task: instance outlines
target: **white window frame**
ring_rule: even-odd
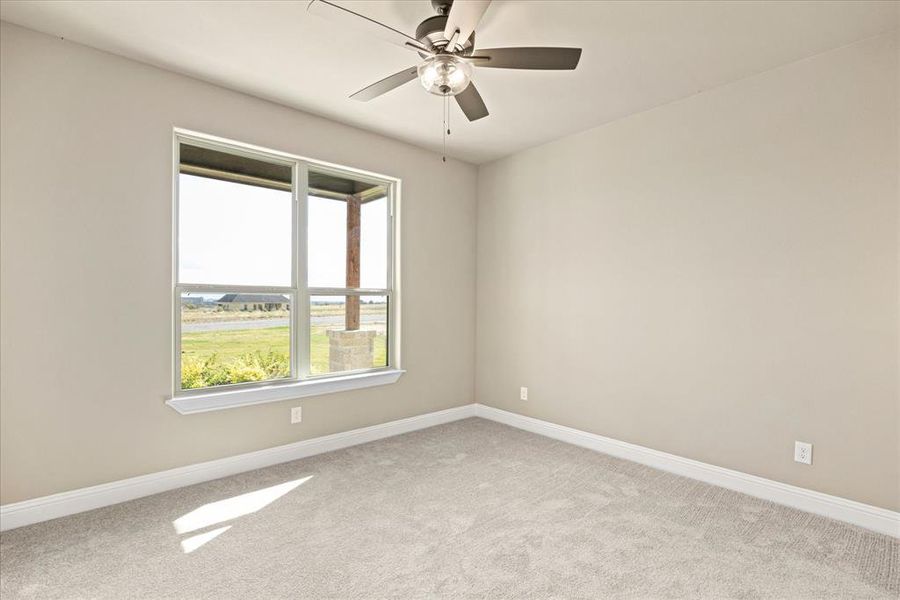
[[[295,155],[175,127],[173,138],[173,188],[172,290],[173,294],[172,394],[166,403],[182,414],[186,414],[305,397],[393,383],[404,373],[400,366],[399,210],[401,179]],[[290,287],[217,284],[198,284],[179,281],[179,198],[180,144],[203,147],[292,167],[292,266]],[[290,297],[291,374],[289,378],[185,390],[181,388],[181,295],[186,292],[217,292],[278,293]],[[388,254],[386,288],[331,288],[309,287],[307,277],[307,209],[308,176],[311,168],[318,173],[325,172],[387,187],[388,204],[387,235]],[[387,300],[387,366],[334,374],[313,375],[309,374],[310,356],[310,297],[319,295],[343,296],[352,295],[370,295],[385,296]]]

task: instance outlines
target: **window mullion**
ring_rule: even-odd
[[[388,208],[386,240],[387,238],[386,277],[387,287],[392,291],[397,289],[399,273],[397,269],[397,249],[399,240],[397,239],[398,227],[397,201],[399,183],[392,183],[388,189]],[[387,367],[397,368],[399,364],[399,348],[398,343],[399,335],[398,304],[396,295],[387,294]]]
[[[297,289],[292,286],[276,286],[256,285],[208,284],[178,283],[176,286],[186,291],[195,292],[210,292],[214,293],[219,292],[252,293],[294,293]]]
[[[295,358],[295,377],[305,379],[309,376],[310,366],[310,346],[311,336],[310,296],[308,285],[308,247],[307,230],[309,175],[308,164],[304,161],[296,161],[294,169],[295,173],[294,224],[294,256],[295,264],[294,275],[296,279],[295,284],[298,290],[298,309],[295,313],[292,331],[293,343],[296,347]]]
[[[309,295],[334,296],[349,296],[384,295],[390,295],[390,290],[383,288],[356,288],[334,287],[322,288],[316,287],[308,289]]]

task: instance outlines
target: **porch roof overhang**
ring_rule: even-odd
[[[180,172],[186,174],[286,191],[292,190],[292,170],[290,166],[267,162],[251,158],[182,143],[180,147]],[[385,186],[346,178],[327,173],[321,173],[309,170],[309,193],[316,196],[345,201],[350,196],[355,196],[362,204],[385,197],[387,192]]]

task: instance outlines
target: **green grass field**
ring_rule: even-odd
[[[272,328],[190,332],[182,334],[182,385],[184,389],[250,381],[256,381],[285,376],[289,373],[290,331],[286,325]],[[329,341],[324,327],[314,327],[311,332],[311,373],[322,374],[329,372]],[[381,334],[374,337],[374,366],[386,366],[386,336]],[[214,378],[208,372],[215,368],[219,371]]]

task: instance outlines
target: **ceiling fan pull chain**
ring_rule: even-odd
[[[446,95],[443,97],[442,110],[442,116],[443,122],[442,133],[443,151],[442,162],[446,163],[446,134],[450,132],[447,124],[448,116],[448,98]]]

